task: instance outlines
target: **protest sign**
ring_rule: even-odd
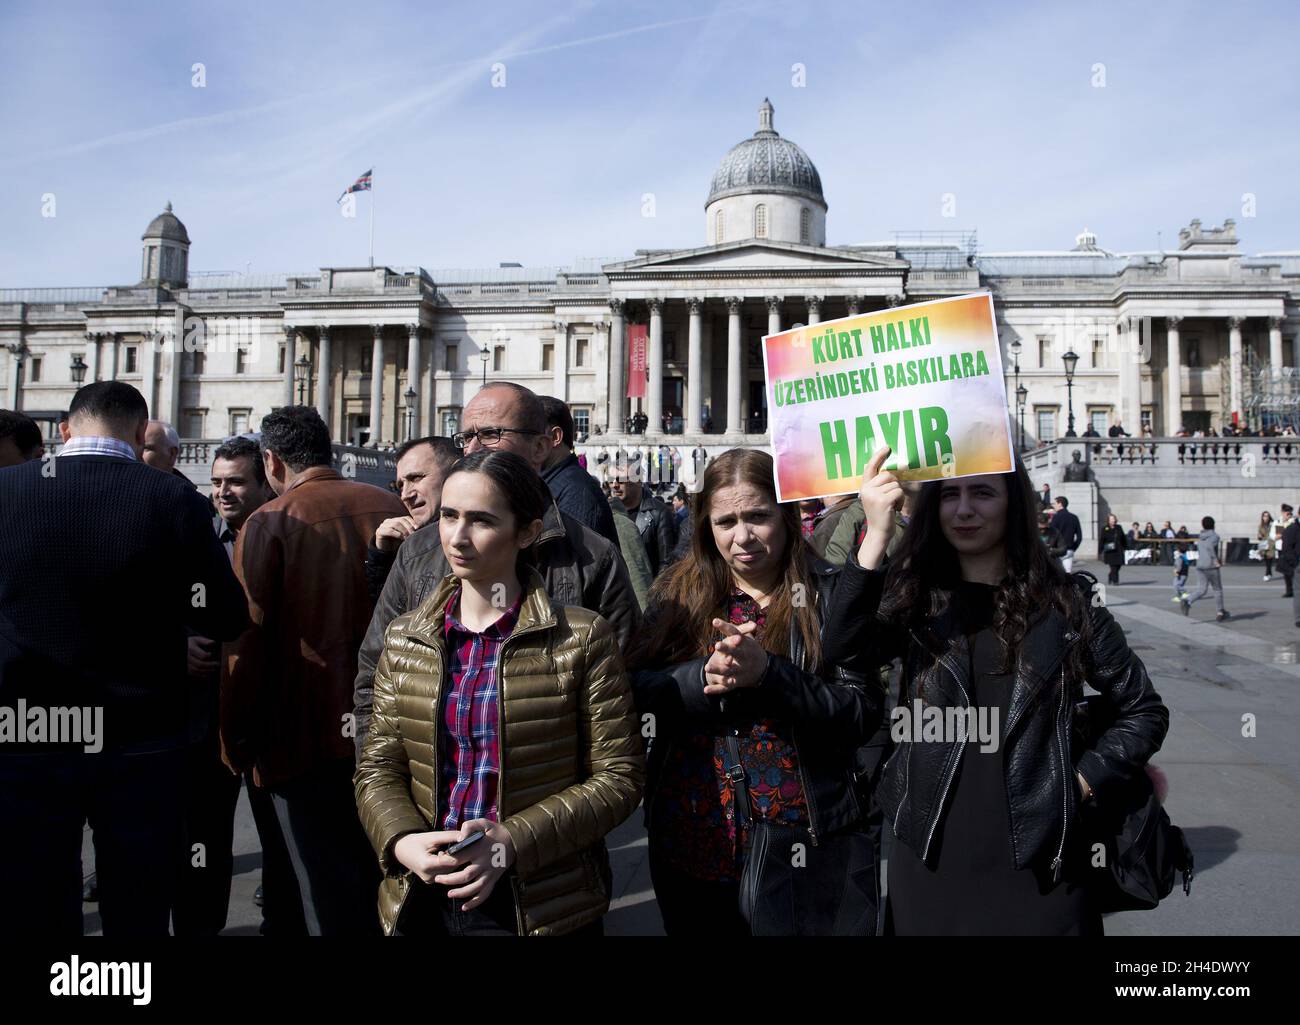
[[[893,453],[883,466],[903,479],[924,480],[1011,471],[1013,448],[1000,352],[991,295],[977,294],[899,307],[788,330],[763,338],[769,424],[779,501],[810,499],[858,491],[863,471],[877,445],[888,445]]]

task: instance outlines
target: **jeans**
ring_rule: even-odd
[[[0,822],[4,822],[4,840],[0,845],[0,906],[9,936],[69,938],[83,936],[81,832],[87,820],[92,828],[103,932],[106,937],[167,937],[175,876],[176,852],[182,837],[184,746],[131,752],[0,754]]]
[[[381,878],[377,860],[359,820],[352,782],[355,761],[349,757],[320,767],[304,775],[269,788],[297,881],[309,936],[365,936],[381,934],[378,916],[378,888]]]
[[[1187,574],[1175,574],[1173,587],[1175,596],[1181,598],[1185,592],[1187,580]]]
[[[216,936],[226,927],[233,868],[233,829],[241,780],[221,762],[219,743],[214,732],[210,737],[190,745],[186,753],[186,774],[183,804],[184,838],[178,850],[176,894],[172,911],[173,931],[176,936]]]
[[[1224,611],[1224,605],[1223,590],[1221,580],[1221,570],[1217,568],[1212,569],[1198,567],[1198,587],[1196,592],[1187,598],[1189,605],[1207,596],[1208,591],[1213,587],[1216,604],[1216,610],[1220,613]]]
[[[263,897],[261,934],[270,937],[307,936],[307,928],[298,883],[271,795],[267,790],[254,784],[251,771],[245,774],[246,789],[262,852],[262,883]]]
[[[510,875],[500,877],[485,903],[468,912],[461,910],[464,899],[451,900],[448,896],[449,888],[435,883],[426,884],[418,880],[411,881],[413,889],[394,935],[410,937],[449,936],[517,936],[518,928],[515,900]],[[575,937],[602,937],[604,933],[603,920],[596,920],[565,935]]]
[[[667,936],[719,938],[750,937],[750,927],[740,912],[739,898],[740,890],[739,881],[718,881],[700,880],[671,866],[657,851],[652,836],[650,844],[650,875]]]

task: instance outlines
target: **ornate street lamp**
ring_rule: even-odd
[[[1025,406],[1027,398],[1028,390],[1024,385],[1018,385],[1015,392],[1017,403],[1018,424],[1019,432],[1019,447],[1018,451],[1024,452],[1024,418]]]
[[[310,376],[312,364],[304,352],[294,364],[294,376],[298,384],[298,405],[305,405],[305,389]]]
[[[482,367],[482,383],[485,388],[486,382],[486,375],[489,358],[490,358],[488,349],[485,343],[481,351],[480,356]]]
[[[1071,349],[1062,356],[1067,382],[1067,397],[1068,419],[1067,431],[1065,436],[1070,438],[1077,437],[1074,426],[1074,417],[1072,403],[1072,383],[1079,356]]]
[[[413,388],[409,386],[404,395],[406,402],[406,441],[412,440],[414,432],[415,410],[415,406],[417,394]]]
[[[70,366],[72,378],[75,384],[80,387],[84,380],[88,367],[82,358],[80,354],[76,354],[72,360]]]
[[[1017,396],[1018,400],[1021,392],[1020,379],[1019,356],[1023,346],[1017,337],[1008,346],[1008,352],[1013,356],[1014,392]],[[1021,410],[1020,419],[1020,451],[1023,451],[1023,416]]]

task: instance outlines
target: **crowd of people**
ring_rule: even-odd
[[[1122,794],[1162,744],[1170,715],[1087,574],[1071,572],[1083,535],[1063,496],[1046,525],[1026,470],[913,484],[882,468],[889,449],[875,451],[859,490],[826,501],[777,503],[771,456],[751,448],[699,455],[699,489],[657,495],[645,478],[583,466],[567,405],[513,383],[489,383],[465,405],[459,433],[405,443],[389,490],[347,479],[335,469],[328,429],[311,407],[283,406],[262,418],[259,438],[233,438],[214,452],[209,500],[175,469],[178,441],[128,383],[93,382],[75,393],[53,458],[14,413],[0,416],[0,706],[44,711],[50,730],[5,737],[0,755],[1,897],[15,926],[37,934],[80,935],[82,927],[81,831],[92,829],[102,930],[107,936],[216,935],[228,919],[234,805],[246,788],[261,843],[263,931],[269,935],[602,935],[613,882],[604,837],[642,807],[655,895],[668,935],[875,934],[1048,934],[1101,932],[1081,810]],[[923,701],[950,714],[978,709],[1008,724],[992,747],[975,736],[898,731],[894,711]],[[1085,746],[1062,747],[1085,682],[1107,699],[1115,719]],[[73,709],[102,709],[103,728],[93,742],[51,728]],[[887,908],[878,907],[883,830],[893,833]]]

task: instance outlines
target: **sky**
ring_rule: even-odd
[[[1300,249],[1300,208],[1297,195],[1300,7],[1294,4],[843,2],[549,0],[545,3],[122,3],[4,2],[0,12],[0,288],[129,284],[139,278],[140,233],[169,200],[189,230],[191,271],[292,272],[367,264],[372,201],[375,262],[395,267],[488,268],[505,261],[544,266],[705,244],[704,206],[712,174],[727,151],[756,130],[759,103],[770,96],[778,132],[803,147],[819,170],[828,203],[828,244],[889,241],[897,231],[977,231],[981,251],[1068,249],[1085,226],[1112,252],[1171,248],[1192,217],[1213,226],[1232,216],[1246,253]],[[372,166],[375,192],[358,196],[355,218],[341,216],[340,192]]]

